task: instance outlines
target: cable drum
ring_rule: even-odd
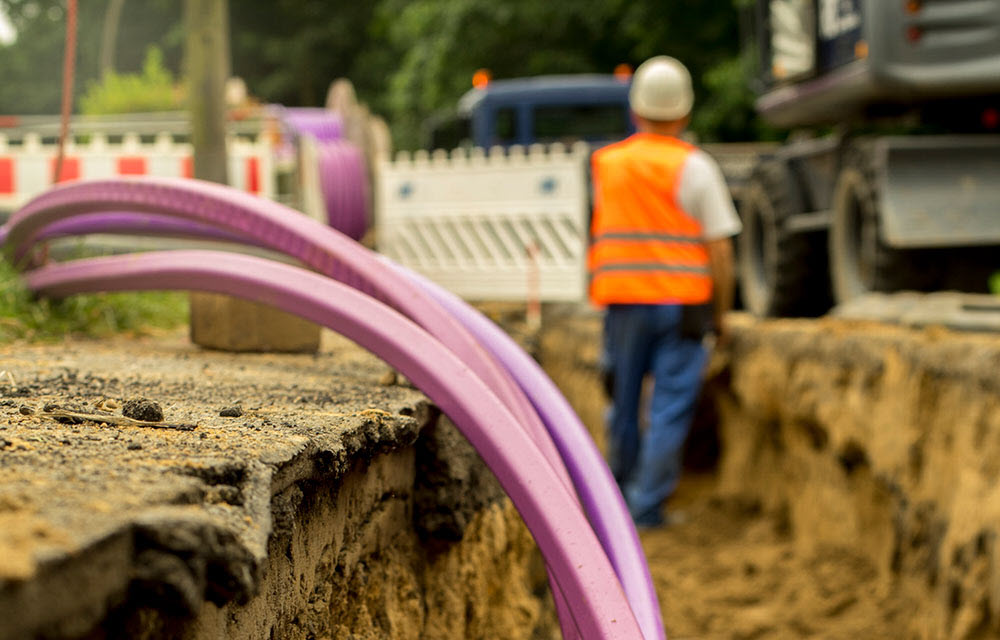
[[[279,116],[286,127],[293,135],[309,134],[319,142],[327,142],[343,139],[343,120],[335,114],[323,108],[297,108],[279,107]]]
[[[309,136],[315,141],[319,185],[329,225],[355,240],[360,240],[370,226],[370,190],[365,160],[361,149],[344,138],[344,124],[341,116],[321,108],[283,108],[280,113],[286,129],[296,137]]]
[[[329,226],[356,240],[360,240],[369,227],[370,194],[365,163],[360,150],[351,143],[344,141],[332,141],[321,145],[319,152],[319,166],[320,184],[327,210]]]

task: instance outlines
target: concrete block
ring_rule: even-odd
[[[190,293],[190,337],[193,343],[206,348],[237,352],[315,352],[319,350],[321,330],[320,326],[269,306],[217,294]]]

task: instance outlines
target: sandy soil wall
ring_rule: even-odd
[[[415,446],[376,456],[369,463],[358,464],[331,487],[315,476],[276,493],[272,500],[276,520],[255,597],[218,606],[206,601],[193,617],[173,615],[158,602],[132,603],[110,614],[88,638],[115,637],[145,639],[182,638],[186,640],[261,639],[382,638],[460,640],[468,638],[530,638],[551,633],[556,624],[547,597],[544,570],[532,538],[509,500],[505,498],[490,473],[445,417],[439,425],[427,427]],[[428,475],[417,476],[417,468],[432,469]],[[449,460],[438,459],[447,450]]]
[[[911,592],[927,605],[913,612],[911,628],[933,638],[974,638],[1000,631],[1000,551],[995,544],[1000,521],[1000,341],[994,336],[963,335],[935,329],[920,331],[828,320],[819,322],[787,321],[743,325],[738,332],[729,366],[718,369],[709,389],[718,401],[723,451],[720,467],[720,490],[753,493],[770,509],[786,512],[795,540],[804,553],[831,546],[850,547],[864,553],[887,588]]]
[[[881,632],[908,638],[995,638],[1000,631],[1000,554],[996,541],[1000,517],[1000,340],[996,336],[954,333],[940,329],[915,330],[840,320],[759,322],[737,317],[731,349],[712,358],[701,411],[688,449],[712,457],[717,436],[717,468],[712,480],[712,501],[733,500],[762,509],[772,539],[790,541],[783,558],[792,558],[804,584],[820,587],[809,599],[824,602],[823,607],[804,606],[805,590],[774,603],[759,596],[720,610],[735,620],[761,619],[751,637],[800,637],[809,628],[829,628],[829,637],[849,637],[848,628],[877,621]],[[552,314],[541,342],[542,361],[600,441],[605,402],[596,376],[600,321],[594,314]],[[649,554],[662,542],[680,546],[687,529],[643,537]],[[677,585],[676,568],[651,562],[656,582]],[[717,589],[730,598],[721,578],[697,572],[700,590]],[[752,544],[738,562],[765,563],[767,555],[754,556]],[[710,597],[689,615],[716,613]],[[719,637],[742,637],[735,622]],[[772,584],[767,590],[782,593],[785,587]],[[880,605],[894,609],[881,618]],[[678,593],[660,593],[668,602]],[[797,617],[783,629],[788,614]],[[679,626],[690,629],[690,618]]]

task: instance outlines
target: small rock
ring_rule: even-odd
[[[12,441],[9,440],[5,438],[0,437],[0,450],[4,449],[9,446],[13,444]]]
[[[19,406],[18,410],[21,415],[29,416],[34,414],[34,409],[28,405],[23,404]]]
[[[220,410],[219,415],[222,417],[241,417],[244,413],[242,407],[238,405],[233,405],[224,408]]]
[[[131,442],[127,445],[127,449],[131,451],[138,450],[140,450],[144,447],[140,444],[135,442]]]
[[[164,417],[163,411],[160,405],[156,402],[143,397],[129,399],[123,403],[122,410],[122,415],[137,420],[152,422],[159,422],[163,421]]]
[[[397,372],[391,369],[384,374],[383,374],[379,380],[379,384],[382,386],[394,386],[397,382]]]
[[[104,398],[99,401],[95,404],[95,409],[101,411],[112,411],[117,410],[119,406],[118,402],[113,399],[108,398]]]

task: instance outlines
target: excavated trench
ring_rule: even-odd
[[[668,633],[674,637],[766,638],[841,637],[983,638],[1000,636],[1000,482],[1000,337],[930,328],[921,330],[833,319],[761,322],[738,317],[731,349],[713,357],[699,418],[689,443],[689,472],[670,507],[688,516],[682,525],[642,535],[663,608]],[[542,353],[550,373],[577,404],[582,417],[599,434],[603,408],[596,380],[598,319],[577,313],[562,316],[562,330],[544,335]]]
[[[0,638],[548,638],[558,632],[539,557],[526,529],[474,452],[423,397],[376,359],[331,336],[318,356],[223,354],[194,349],[181,335],[105,342],[0,346],[0,368],[13,373],[0,394]],[[758,322],[738,317],[731,348],[713,357],[698,422],[689,442],[689,470],[669,508],[684,516],[674,527],[641,533],[670,638],[985,638],[1000,635],[1000,487],[1000,337],[837,320]],[[598,377],[599,319],[595,314],[549,309],[535,351],[599,441],[604,404]],[[49,401],[92,409],[99,400],[146,396],[161,403],[167,420],[198,425],[192,432],[57,421],[41,414]]]

